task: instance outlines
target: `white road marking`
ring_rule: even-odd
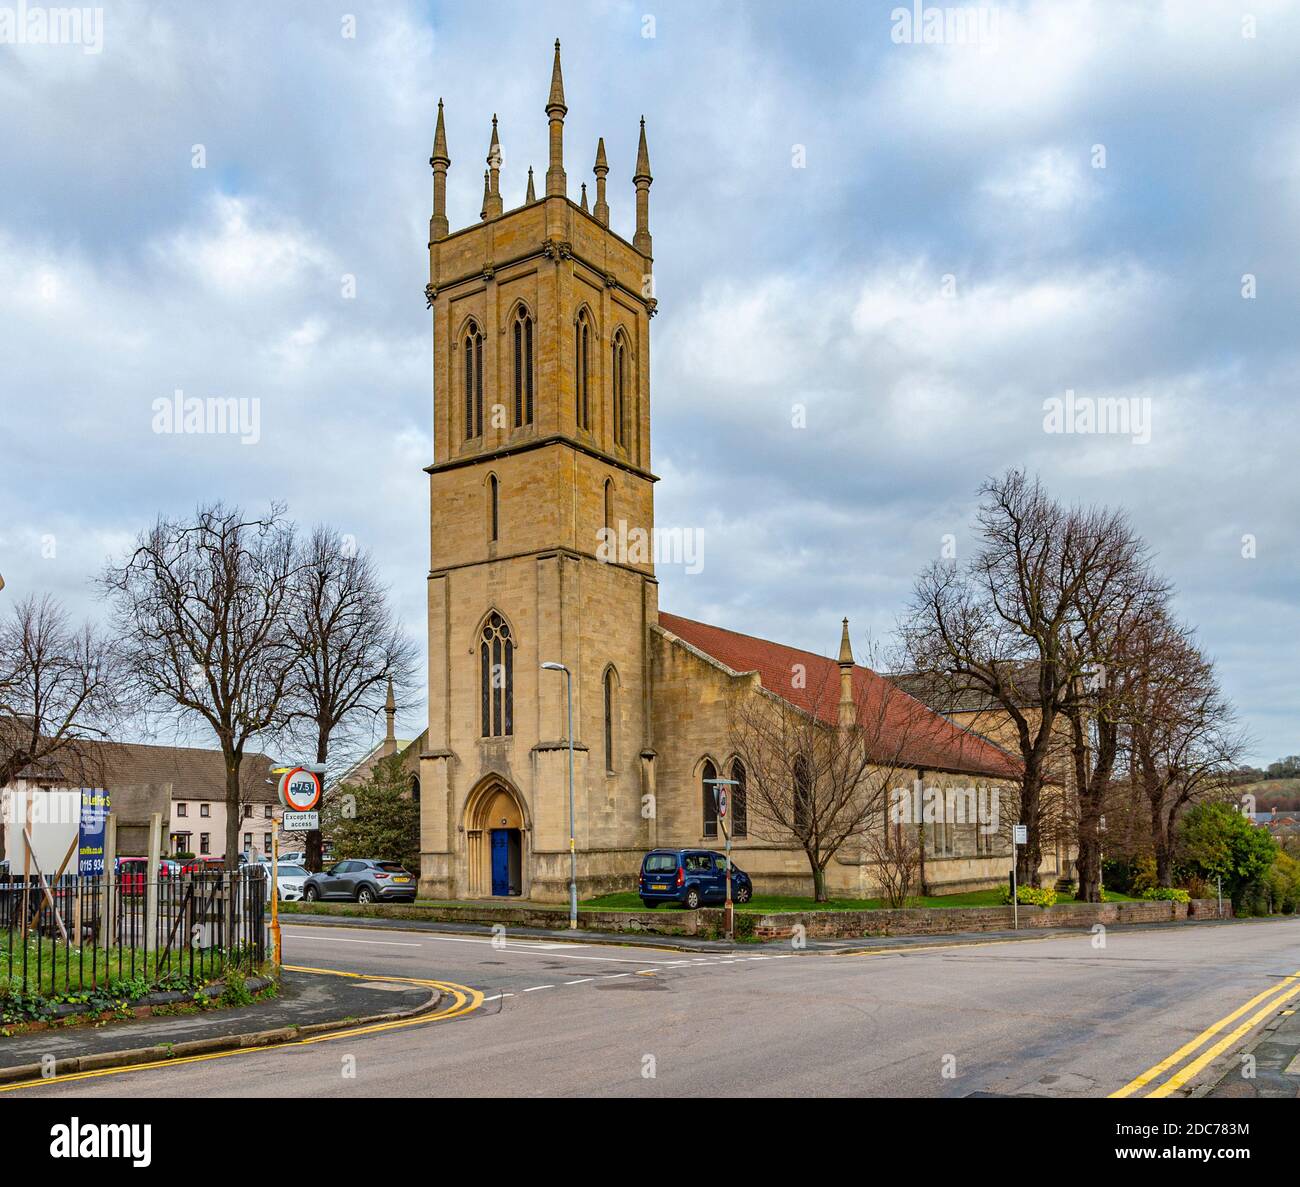
[[[420,943],[388,941],[375,941],[352,939],[346,939],[338,937],[316,937],[326,942],[335,942],[387,946],[422,947]]]
[[[601,979],[616,979],[633,975],[629,973],[621,973],[617,974],[606,975]]]
[[[574,985],[589,982],[594,980],[594,977],[587,977],[571,981],[565,983],[565,985]]]
[[[524,993],[553,988],[556,986],[548,984],[549,985],[542,985],[530,987],[523,990]]]

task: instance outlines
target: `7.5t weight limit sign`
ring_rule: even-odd
[[[302,767],[295,767],[286,772],[281,778],[278,791],[281,804],[288,812],[313,812],[317,807],[321,797],[321,781],[317,774]]]

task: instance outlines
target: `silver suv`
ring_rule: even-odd
[[[415,901],[416,878],[398,862],[373,859],[348,859],[336,863],[328,869],[308,878],[302,888],[303,899],[309,902],[320,900],[345,900],[367,903],[382,901]]]

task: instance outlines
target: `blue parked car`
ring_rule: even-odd
[[[640,873],[638,893],[646,908],[653,908],[662,903],[672,903],[692,910],[706,904],[717,905],[725,902],[726,886],[726,858],[721,854],[706,850],[680,849],[656,849],[644,857]],[[732,863],[732,900],[739,903],[749,902],[753,892],[751,878]]]

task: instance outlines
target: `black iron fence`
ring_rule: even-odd
[[[235,966],[250,971],[266,959],[269,883],[262,868],[249,868],[231,873],[223,869],[163,875],[146,882],[143,872],[119,871],[104,877],[65,876],[53,881],[17,876],[0,877],[0,997],[22,994],[59,995],[125,982],[153,985],[210,979]]]

